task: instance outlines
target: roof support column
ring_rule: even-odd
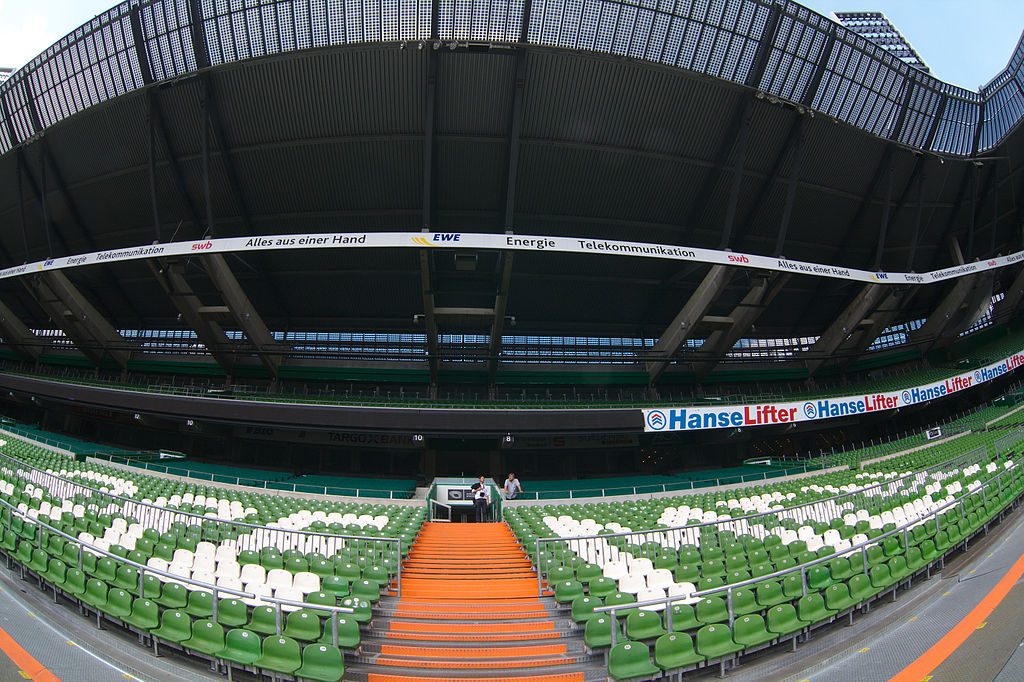
[[[891,161],[886,170],[887,180],[886,191],[882,214],[879,235],[875,255],[873,262],[873,268],[876,272],[881,270],[882,259],[884,251],[891,211],[892,195],[894,180],[894,168]]]
[[[63,272],[55,270],[41,273],[22,279],[26,286],[49,317],[92,363],[100,367],[108,357],[122,370],[126,370],[130,354],[124,347],[125,341],[114,328],[70,281]]]
[[[923,170],[918,177],[917,194],[914,228],[906,265],[906,270],[912,273],[919,241],[922,222],[923,206],[923,193],[926,180],[926,175]]]
[[[759,317],[784,287],[790,278],[789,273],[759,273],[754,276],[754,283],[742,300],[733,310],[728,317],[732,322],[727,329],[716,328],[712,331],[703,345],[700,354],[705,357],[696,364],[696,372],[699,379],[706,377],[755,323]]]
[[[527,53],[523,48],[516,51],[516,64],[512,111],[509,129],[509,145],[504,220],[506,233],[512,233],[514,226],[516,186],[517,183],[526,76]],[[488,355],[488,383],[492,393],[495,382],[502,346],[502,341],[514,256],[514,252],[506,251],[501,254],[498,286],[495,298],[494,316],[490,333]],[[525,43],[525,35],[528,19],[525,14],[530,9],[527,3],[521,30],[521,38]]]
[[[784,252],[784,247],[794,207],[802,165],[807,117],[801,117],[793,152],[793,164],[788,181],[786,196],[775,247],[774,255],[779,258]]]
[[[30,259],[25,214],[25,206],[23,186],[23,168],[24,158],[20,149],[15,152],[17,179],[17,188],[19,212],[19,222],[23,240],[24,256],[24,261],[29,263]],[[0,103],[4,99],[0,98]]]
[[[216,362],[231,376],[236,357],[224,350],[232,344],[220,324],[208,317],[230,313],[226,306],[212,307],[204,306],[184,276],[184,267],[180,261],[173,259],[164,260],[146,260],[147,265],[186,323],[196,334],[198,339],[207,349]]]
[[[877,284],[866,284],[855,298],[823,333],[808,352],[811,357],[807,362],[808,374],[813,375],[856,330],[865,320],[868,314],[873,310],[885,293],[884,286]]]
[[[38,360],[42,352],[40,341],[35,334],[0,300],[0,333],[2,333],[5,344],[17,352],[33,360]]]
[[[513,264],[514,254],[510,252],[503,252],[500,257],[500,277],[498,290],[495,298],[494,317],[489,343],[488,362],[488,382],[490,387],[494,387],[496,380],[496,376],[502,344],[502,338]]]
[[[155,125],[153,113],[153,98],[147,96],[147,112],[146,116],[148,135],[148,173],[151,207],[153,217],[154,243],[159,243],[161,239],[161,231],[156,176],[156,146]]]
[[[1004,317],[1009,319],[1019,306],[1024,296],[1024,268],[1022,268],[1016,276],[1010,287],[1006,290],[1004,299],[996,304],[996,308],[993,312],[993,317],[998,319]]]
[[[437,51],[432,49],[427,54],[428,61],[424,117],[422,207],[421,221],[424,233],[433,229],[434,161],[434,144],[436,101]],[[436,397],[438,388],[440,359],[439,336],[433,287],[433,274],[431,256],[428,250],[420,250],[420,272],[426,337],[427,355],[430,377],[430,391],[432,397]],[[438,21],[437,12],[439,3],[434,3],[432,19],[432,37],[436,37]]]
[[[692,335],[696,326],[705,315],[710,306],[728,283],[733,273],[733,268],[723,265],[713,265],[697,289],[659,338],[652,351],[652,358],[658,358],[645,363],[650,385],[656,383],[670,363],[672,358],[678,350]]]
[[[243,332],[264,366],[275,380],[278,378],[279,368],[282,362],[282,348],[274,338],[251,302],[223,257],[219,254],[207,254],[202,257],[201,262],[211,280],[227,307],[229,313]]]
[[[864,320],[850,335],[844,343],[840,344],[837,354],[841,356],[838,361],[841,368],[845,369],[851,366],[863,352],[869,348],[885,329],[897,321],[898,317],[919,290],[919,287],[889,287],[890,292],[871,313],[869,318]]]
[[[746,98],[735,158],[732,171],[733,175],[731,188],[719,248],[724,249],[729,246],[735,221],[736,211],[743,179],[746,156],[752,123],[754,98]]]
[[[206,215],[206,224],[202,234],[214,235],[214,221],[210,182],[210,124],[207,85],[207,81],[204,77],[200,83],[200,116],[202,129],[201,136],[202,174],[203,190]]]
[[[166,155],[172,179],[177,190],[180,195],[187,210],[187,218],[191,219],[196,231],[202,232],[202,222],[198,211],[188,190],[180,164],[178,162],[168,134],[159,100],[158,91],[150,89],[146,91],[150,102],[149,106],[154,122],[154,131]]]
[[[926,353],[940,343],[944,344],[953,340],[976,319],[973,311],[980,303],[979,299],[991,300],[992,273],[978,273],[957,278],[954,285],[936,308],[927,318],[925,323],[915,336],[913,340],[922,342],[922,353]],[[951,239],[950,246],[955,261],[959,264],[964,264],[964,258],[955,239]],[[988,284],[986,295],[985,286],[986,280]]]
[[[431,255],[428,250],[422,249],[419,254],[420,264],[421,289],[423,302],[427,355],[431,384],[431,397],[436,398],[437,392],[439,369],[439,344],[436,312],[433,288],[432,283],[433,279],[431,261]]]

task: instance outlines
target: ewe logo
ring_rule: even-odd
[[[666,424],[666,415],[660,410],[655,410],[648,413],[647,418],[647,425],[653,430],[659,431],[665,428]]]
[[[912,402],[912,398],[910,393],[908,390],[904,390],[901,397],[905,405],[910,405]]]
[[[815,419],[817,415],[817,410],[814,404],[810,402],[806,402],[803,407],[803,411],[805,415],[808,419]]]
[[[446,243],[461,242],[461,233],[433,233],[429,239],[422,236],[412,237],[413,242],[421,246],[436,246],[441,243]]]

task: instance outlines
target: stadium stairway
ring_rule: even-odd
[[[412,680],[493,680],[575,682],[607,679],[602,657],[586,654],[581,630],[573,630],[571,622],[551,597],[537,598],[537,575],[519,542],[506,524],[425,523],[417,536],[402,567],[402,598],[384,597],[378,605],[355,662],[346,672],[346,678],[371,682],[404,682]]]

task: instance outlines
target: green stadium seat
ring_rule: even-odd
[[[625,625],[627,637],[631,640],[636,641],[655,639],[667,633],[662,624],[661,615],[654,611],[639,610],[631,613],[627,616]]]
[[[257,606],[252,609],[251,618],[246,628],[253,632],[261,634],[270,635],[278,633],[277,618],[277,613],[275,608],[270,606]]]
[[[209,619],[203,619],[193,622],[191,638],[181,643],[185,648],[211,656],[219,654],[225,647],[225,633],[222,625]]]
[[[767,630],[764,619],[758,614],[748,614],[736,619],[733,625],[733,637],[736,643],[746,648],[755,647],[769,642],[775,639],[775,635]]]
[[[785,603],[771,607],[767,613],[766,626],[769,631],[780,636],[789,634],[800,631],[811,623],[800,618],[797,613],[793,605],[789,603]]]
[[[288,614],[283,634],[287,637],[302,641],[311,642],[317,641],[320,637],[322,633],[320,624],[320,620],[317,614],[306,609],[301,609]]]
[[[208,618],[212,617],[213,611],[213,596],[211,592],[199,590],[189,592],[188,597],[188,603],[184,611],[194,618]]]
[[[225,637],[225,646],[217,655],[222,660],[244,666],[252,665],[262,656],[261,641],[257,634],[245,629],[231,629]]]
[[[591,616],[595,608],[603,606],[603,602],[599,598],[587,596],[581,596],[573,600],[571,607],[571,616],[574,622],[579,623],[587,621]]]
[[[188,591],[183,585],[176,583],[165,583],[161,589],[160,596],[156,599],[157,603],[169,609],[184,609],[188,603]]]
[[[342,649],[349,650],[354,650],[359,647],[361,640],[361,633],[358,622],[340,614],[336,616],[338,625],[337,626],[338,639],[337,646]],[[333,638],[332,627],[330,618],[328,618],[323,627],[323,633],[319,641],[322,643],[333,644]]]
[[[580,582],[573,580],[565,580],[554,584],[554,596],[556,601],[560,603],[567,603],[571,602],[577,598],[584,596],[583,587]]]
[[[825,605],[827,609],[837,612],[843,612],[855,606],[859,602],[851,596],[847,583],[838,583],[831,586],[825,591],[824,596]]]
[[[192,637],[192,620],[184,611],[175,609],[176,610],[165,610],[161,617],[161,626],[157,629],[150,632],[154,637],[166,641],[174,643],[180,643]]]
[[[80,597],[82,602],[97,609],[101,609],[106,604],[108,592],[108,585],[104,581],[94,578],[90,578],[85,585],[85,591]]]
[[[612,619],[608,615],[602,614],[593,616],[587,620],[584,629],[584,641],[586,646],[591,650],[611,646]]]
[[[654,647],[654,663],[665,671],[677,670],[697,665],[704,661],[705,657],[695,652],[692,638],[687,634],[679,632],[672,632],[659,637],[656,641]]]
[[[121,589],[115,589],[108,592],[106,603],[100,608],[104,613],[118,620],[123,620],[131,615],[133,599],[131,594],[125,590]]]
[[[828,620],[835,615],[835,611],[827,608],[821,595],[816,593],[810,593],[797,602],[797,611],[800,619],[812,623]]]
[[[262,656],[254,662],[255,666],[262,669],[289,674],[294,673],[302,664],[301,652],[298,643],[293,639],[283,636],[267,637],[263,642],[262,649]]]
[[[338,648],[323,644],[309,644],[302,649],[301,667],[293,673],[298,678],[315,682],[335,682],[343,678],[345,668],[342,653]]]
[[[623,642],[615,646],[610,650],[608,660],[608,670],[610,677],[616,680],[648,680],[662,671],[650,661],[650,649],[645,644],[638,642]]]
[[[697,618],[692,605],[688,604],[674,604],[670,610],[666,610],[665,622],[667,631],[682,632],[698,629],[702,624]]]
[[[699,622],[703,624],[726,623],[729,621],[729,614],[727,605],[725,600],[719,597],[705,597],[696,606],[696,617]]]
[[[728,657],[744,649],[734,641],[728,625],[722,624],[709,624],[698,630],[696,637],[696,651],[708,659],[716,659]]]

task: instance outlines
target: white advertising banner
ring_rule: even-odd
[[[849,395],[789,402],[691,407],[664,407],[643,410],[645,432],[691,431],[781,425],[887,411],[935,400],[998,378],[1024,365],[1024,350],[1001,361],[936,382],[889,392],[882,392],[865,395]]]
[[[549,252],[639,257],[723,265],[881,284],[920,285],[937,282],[1004,267],[1024,261],[1024,251],[983,261],[925,273],[875,272],[736,252],[669,245],[586,238],[473,233],[383,232],[379,233],[316,233],[224,238],[146,245],[63,257],[19,265],[0,270],[0,279],[17,277],[38,272],[144,259],[208,254],[284,250],[383,248],[431,248]]]

